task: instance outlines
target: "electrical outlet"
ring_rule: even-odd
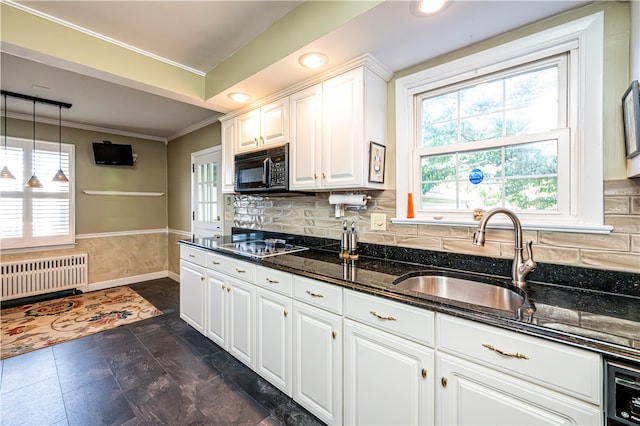
[[[386,230],[386,214],[382,213],[372,213],[371,216],[371,230],[382,230],[382,231]]]

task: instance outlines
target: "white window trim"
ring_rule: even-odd
[[[57,249],[74,247],[76,243],[75,226],[75,145],[68,143],[62,143],[62,147],[69,152],[69,169],[66,175],[69,181],[69,234],[56,236],[11,238],[1,239],[1,253],[10,253],[28,251],[52,250]],[[36,140],[36,144],[41,148],[43,145],[49,147],[51,152],[57,152],[58,148],[59,142],[54,142],[42,140]],[[17,143],[22,144],[30,144],[34,141],[18,137],[8,137],[8,145]],[[54,176],[39,176],[40,180],[45,185],[49,184],[49,180]],[[16,176],[16,179],[24,181],[29,177],[28,176]]]
[[[435,218],[418,217],[406,220],[407,208],[407,193],[412,192],[416,166],[412,154],[417,119],[414,114],[415,96],[425,91],[525,62],[532,61],[577,48],[577,54],[569,56],[579,63],[578,74],[571,79],[573,97],[568,102],[578,104],[577,114],[567,117],[576,131],[571,134],[571,150],[577,150],[577,167],[572,170],[570,198],[577,200],[572,204],[570,219],[554,220],[545,217],[544,223],[537,223],[521,218],[525,229],[588,233],[609,233],[614,227],[604,225],[603,132],[603,11],[520,39],[400,78],[396,82],[396,187],[397,193],[396,216],[391,222],[402,224],[422,224],[456,226],[478,226],[474,219],[445,221]],[[504,225],[509,228],[509,222],[505,220]]]

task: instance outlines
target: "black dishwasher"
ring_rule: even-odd
[[[605,361],[605,391],[606,403],[605,410],[607,425],[615,426],[622,425],[633,426],[640,425],[640,366],[626,362],[610,359]]]

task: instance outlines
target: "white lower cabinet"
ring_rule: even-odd
[[[345,319],[344,368],[344,423],[352,425],[424,425],[433,424],[434,412],[434,350],[383,331]]]
[[[434,338],[434,313],[377,297],[345,289],[344,297],[344,423],[353,425],[428,425],[434,422],[434,382],[435,372]]]
[[[292,396],[293,383],[292,378],[292,344],[293,304],[291,297],[284,296],[270,291],[259,288],[256,294],[256,372],[290,397]]]
[[[338,315],[299,301],[294,301],[294,335],[293,339],[294,345],[293,356],[294,375],[293,399],[327,424],[342,424],[342,317]]]
[[[505,425],[601,425],[604,420],[602,408],[602,363],[598,354],[566,345],[467,320],[438,313],[436,322],[438,339],[436,362],[437,381],[436,402],[436,423],[451,425],[476,425],[480,424]]]
[[[604,423],[602,387],[603,375],[600,354],[473,321],[434,312],[307,278],[267,268],[237,259],[181,246],[180,317],[233,355],[327,424],[370,425],[429,425],[600,425]]]
[[[437,353],[437,368],[439,378],[436,417],[436,424],[445,425],[503,425],[507,426],[524,425],[603,425],[603,415],[599,408],[547,389],[465,360],[447,354]]]
[[[204,296],[205,294],[205,276],[206,270],[204,266],[205,262],[205,252],[191,247],[181,246],[180,253],[180,317],[199,332],[204,333],[206,308]]]
[[[293,294],[294,298],[293,353],[294,378],[293,399],[328,424],[342,424],[342,383],[343,378],[342,365],[343,338],[342,334],[343,312],[342,287],[299,276],[294,276]]]
[[[255,332],[255,287],[253,284],[241,281],[237,279],[229,278],[229,283],[231,290],[229,293],[229,319],[228,323],[229,335],[229,347],[228,351],[239,360],[251,368],[255,369],[255,350],[254,346]]]

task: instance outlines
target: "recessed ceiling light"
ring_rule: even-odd
[[[328,63],[328,58],[325,54],[317,52],[311,52],[300,56],[298,60],[301,65],[307,68],[312,69],[316,69],[321,67]]]
[[[434,14],[443,10],[451,4],[452,0],[412,0],[410,6],[411,13],[417,16],[421,16],[430,15]]]
[[[230,99],[234,101],[234,102],[241,103],[248,101],[251,97],[247,94],[242,92],[232,92],[227,95]]]

